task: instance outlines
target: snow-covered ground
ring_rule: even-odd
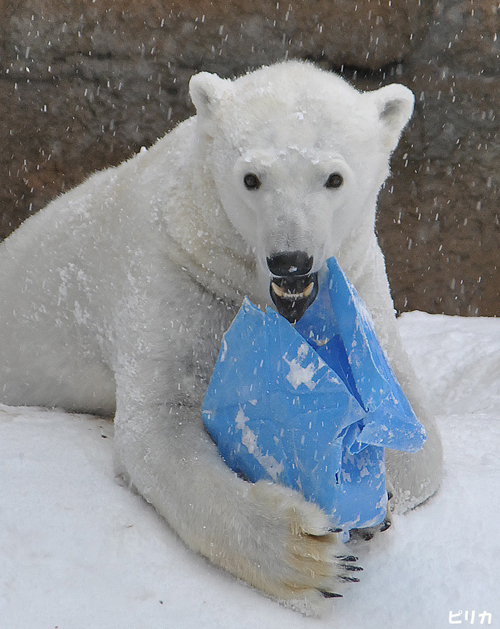
[[[451,317],[412,313],[402,316],[400,326],[416,368],[429,392],[442,432],[445,450],[445,477],[440,493],[408,515],[395,517],[393,527],[370,542],[350,543],[347,552],[358,555],[364,569],[361,582],[345,589],[344,598],[335,600],[332,614],[322,619],[306,618],[267,599],[188,550],[148,504],[114,481],[112,455],[112,424],[104,420],[47,410],[0,407],[0,629],[324,629],[438,629],[455,625],[500,627],[500,547],[497,531],[500,520],[500,320]]]

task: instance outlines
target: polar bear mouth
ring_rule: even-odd
[[[304,314],[307,308],[312,304],[316,297],[318,290],[318,283],[317,272],[304,276],[272,277],[270,284],[270,293],[272,300],[276,307],[277,311],[291,323],[296,323]]]

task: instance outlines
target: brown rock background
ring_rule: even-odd
[[[61,192],[81,182],[90,173],[120,161],[152,142],[193,112],[187,93],[188,77],[202,69],[230,77],[266,63],[291,57],[314,60],[324,68],[340,71],[358,87],[369,90],[394,80],[408,85],[417,96],[416,113],[393,160],[393,176],[380,196],[378,230],[386,259],[397,310],[418,309],[449,314],[500,315],[500,228],[497,198],[500,185],[500,138],[497,118],[500,114],[500,8],[497,0],[310,0],[306,2],[257,2],[193,0],[188,3],[157,0],[0,0],[0,237],[4,237],[23,220]]]

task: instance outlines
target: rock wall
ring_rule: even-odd
[[[379,233],[385,252],[396,304],[399,309],[419,309],[450,314],[500,316],[500,231],[498,201],[500,182],[500,62],[500,3],[489,0],[440,0],[435,2],[433,18],[423,44],[403,65],[401,80],[413,90],[417,98],[416,112],[403,144],[393,162],[393,179],[382,195],[379,219]]]
[[[393,160],[393,176],[381,194],[378,229],[386,259],[397,310],[419,309],[450,314],[500,315],[499,280],[498,276],[500,232],[496,200],[500,179],[500,147],[497,116],[500,97],[498,1],[486,0],[319,0],[267,3],[236,0],[191,0],[189,4],[164,0],[0,0],[0,136],[3,148],[0,158],[0,238],[55,196],[82,181],[90,173],[120,161],[153,142],[179,121],[194,113],[186,91],[190,75],[202,69],[230,77],[266,63],[293,57],[313,60],[326,69],[340,71],[361,89],[372,89],[391,81],[406,83],[417,96],[416,113]]]

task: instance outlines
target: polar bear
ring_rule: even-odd
[[[119,166],[97,173],[29,219],[0,246],[0,402],[12,405],[40,405],[115,417],[116,470],[148,500],[191,548],[268,595],[308,613],[318,613],[343,581],[353,580],[350,559],[322,510],[291,490],[268,482],[248,483],[224,464],[201,422],[200,407],[223,338],[245,295],[261,307],[271,305],[293,322],[315,297],[316,274],[333,254],[372,312],[379,338],[406,393],[428,434],[426,445],[416,455],[387,451],[387,476],[400,511],[420,503],[436,491],[440,480],[441,450],[439,437],[400,343],[382,255],[374,233],[377,194],[389,171],[389,158],[413,110],[413,94],[397,83],[363,94],[337,76],[302,62],[290,61],[263,68],[231,81],[203,72],[191,78],[190,93],[197,112],[150,148]]]

